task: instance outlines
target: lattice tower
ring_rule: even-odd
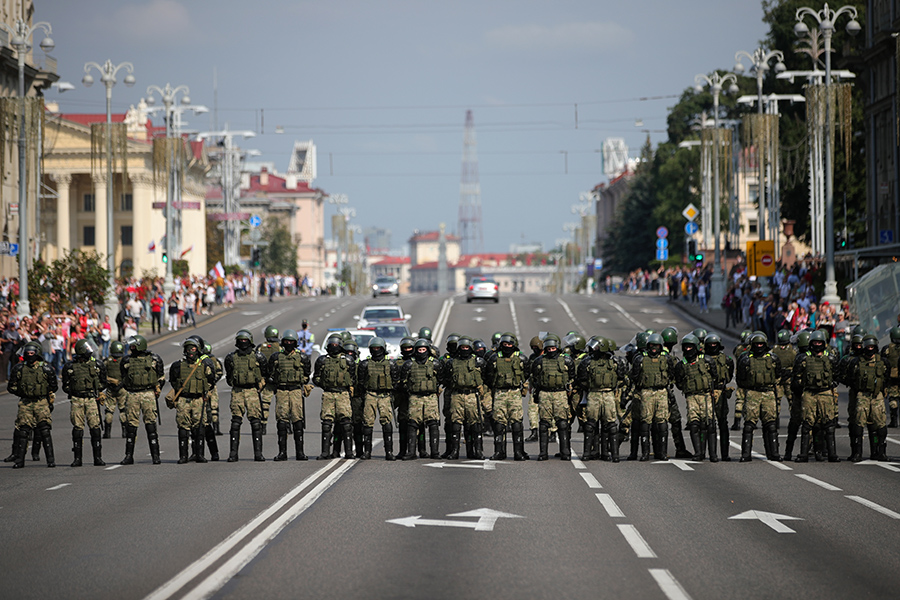
[[[458,233],[460,240],[460,249],[462,254],[475,254],[484,252],[482,223],[480,187],[478,170],[477,149],[473,113],[468,109],[465,121],[458,221]]]

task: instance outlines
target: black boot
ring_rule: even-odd
[[[709,460],[711,463],[715,463],[719,461],[717,454],[717,437],[716,424],[715,420],[709,420],[707,423],[707,440],[709,455]]]
[[[483,433],[484,425],[481,423],[476,423],[472,425],[473,447],[473,456],[475,460],[484,460],[483,445]]]
[[[889,462],[889,458],[886,453],[887,427],[883,427],[876,430],[876,434],[877,442],[874,455],[876,460],[882,462]]]
[[[687,450],[682,430],[682,423],[680,420],[672,423],[671,429],[673,442],[676,450],[675,457],[677,459],[691,459],[695,457]]]
[[[295,459],[298,461],[305,461],[309,458],[305,455],[304,448],[303,420],[299,420],[292,423],[295,446]]]
[[[450,430],[450,438],[448,459],[452,460],[456,460],[459,458],[460,444],[461,443],[460,439],[462,427],[462,424],[458,423],[452,423]]]
[[[430,451],[430,459],[439,459],[439,424],[435,422],[429,424],[428,428]]]
[[[862,449],[864,430],[862,427],[850,423],[849,426],[849,432],[851,447],[851,454],[848,458],[849,461],[856,463],[862,461]],[[871,429],[869,435],[871,440],[874,432]]]
[[[40,428],[35,428],[31,430],[31,435],[32,447],[31,451],[32,457],[32,461],[36,462],[40,460],[41,436]]]
[[[900,407],[891,407],[890,410],[890,421],[887,427],[894,428],[898,428],[898,415],[900,415]]]
[[[205,438],[210,454],[210,458],[209,460],[214,462],[219,461],[219,455],[215,429],[213,425],[207,425],[201,429],[204,432]]]
[[[81,467],[83,463],[82,461],[83,443],[83,429],[79,429],[73,428],[72,433],[73,447],[74,459],[70,466],[73,467]]]
[[[525,441],[524,436],[524,425],[520,422],[514,422],[511,424],[513,444],[514,461],[522,461],[529,460],[529,455],[525,452],[524,445]]]
[[[630,431],[628,437],[629,437],[630,451],[627,460],[631,461],[638,460],[642,453],[641,444],[641,423],[632,421]]]
[[[133,427],[129,425],[125,425],[126,430],[125,445],[125,455],[123,459],[120,463],[122,465],[133,465],[134,461],[133,457],[136,439],[137,427]]]
[[[471,423],[463,426],[463,436],[465,440],[466,450],[466,458],[469,460],[474,460],[475,456],[475,451],[474,436]]]
[[[418,458],[417,453],[417,445],[418,427],[416,423],[410,420],[406,422],[407,426],[407,434],[400,437],[406,441],[406,446],[404,447],[401,443],[401,448],[405,448],[405,453],[402,455],[401,460],[406,461],[415,460]]]
[[[731,427],[731,431],[741,431],[741,417],[735,415],[733,423]]]
[[[204,444],[206,433],[206,427],[202,425],[199,425],[192,430],[193,454],[193,461],[200,464],[208,462],[204,455]]]
[[[395,457],[393,451],[393,429],[392,424],[390,422],[382,424],[382,430],[385,455],[385,461],[394,461]]]
[[[327,460],[331,458],[331,442],[333,427],[333,423],[330,421],[322,421],[321,446],[321,454],[316,458],[319,460]],[[286,452],[284,458],[279,458],[281,454],[275,458],[276,461],[281,460],[286,460]],[[281,442],[279,436],[279,448]]]
[[[604,427],[606,434],[606,439],[607,451],[609,455],[609,460],[614,463],[618,463],[620,461],[619,456],[619,445],[617,440],[618,436],[617,429],[617,425],[614,421],[605,425]]]
[[[373,427],[368,427],[364,426],[362,431],[363,453],[362,459],[367,460],[371,459],[373,430]]]
[[[750,462],[752,459],[751,452],[752,454],[753,436],[753,426],[746,422],[744,425],[742,437],[742,445],[740,462]]]
[[[700,427],[700,423],[696,421],[692,421],[688,423],[690,430],[690,437],[694,450],[693,461],[703,461],[704,448],[702,446]]]
[[[761,427],[762,438],[764,446],[764,454],[767,460],[771,460],[772,447],[771,442],[771,438],[769,434],[767,424],[762,422]]]
[[[598,423],[595,427],[593,439],[590,443],[591,451],[589,456],[591,460],[601,460],[606,461],[610,460],[609,450],[608,427],[604,424]]]
[[[765,429],[765,433],[769,438],[769,446],[767,450],[769,453],[767,456],[768,460],[776,462],[782,462],[782,458],[779,451],[778,435],[777,420],[776,421],[772,421],[766,424]]]
[[[111,431],[112,423],[110,422],[106,422],[105,424],[104,422],[103,434],[102,438],[105,439],[111,439]]]
[[[802,423],[800,431],[800,449],[798,455],[795,457],[794,462],[799,463],[807,463],[809,458],[810,439],[811,429],[806,423]]]
[[[92,448],[93,462],[93,466],[105,466],[106,464],[102,459],[102,447],[101,443],[102,437],[102,431],[100,427],[90,429],[91,444]]]
[[[507,459],[506,447],[507,443],[506,436],[506,427],[504,424],[495,422],[494,443],[494,453],[489,460],[500,461]]]
[[[345,419],[340,424],[343,433],[344,441],[344,458],[350,460],[354,459],[353,444],[353,426],[349,419]]]
[[[290,424],[286,422],[276,421],[276,428],[278,451],[273,460],[277,462],[287,461],[287,439],[290,428]],[[323,454],[327,457],[330,446],[331,427],[330,422],[323,422],[323,439],[322,443],[323,449]],[[325,431],[326,427],[325,423],[328,423],[328,427],[327,436]]]
[[[816,462],[823,462],[825,459],[825,454],[826,450],[825,445],[825,438],[824,427],[820,425],[814,425],[812,432],[812,443],[814,455]]]
[[[230,450],[227,462],[237,462],[239,458],[240,432],[242,423],[242,418],[240,417],[233,416],[229,433],[230,439]]]
[[[121,438],[126,439],[127,437],[128,427],[126,423],[120,421],[121,429]]]
[[[31,432],[29,428],[22,427],[21,429],[17,428],[14,431],[18,433],[18,437],[14,435],[14,461],[13,468],[16,469],[23,468],[25,463],[25,457],[27,452],[28,438]]]
[[[527,442],[534,442],[539,441],[538,430],[537,428],[531,428],[530,430],[530,434],[528,438],[523,441]]]
[[[657,423],[659,443],[659,456],[658,460],[667,461],[668,459],[668,448],[669,426],[668,422]]]
[[[729,455],[730,449],[730,435],[727,423],[727,417],[717,421],[718,427],[718,436],[720,460],[724,462],[728,462],[731,460]]]
[[[645,462],[650,460],[650,442],[651,424],[642,422],[639,425],[639,440],[641,451],[640,461]]]
[[[51,433],[51,426],[45,422],[41,422],[39,426],[42,446],[44,451],[47,465],[48,468],[52,468],[56,466],[55,464],[54,451]]]
[[[259,462],[263,462],[266,460],[263,453],[263,444],[262,425],[259,419],[250,419],[251,432],[254,457],[254,461]]]
[[[3,462],[9,463],[11,462],[15,462],[17,456],[18,444],[19,439],[21,435],[21,432],[19,428],[14,428],[13,435],[13,439],[12,443],[11,454],[5,458]]]
[[[549,459],[548,451],[549,441],[549,424],[542,420],[539,425],[539,454],[537,458],[538,461],[545,461]]]
[[[583,429],[584,436],[583,451],[581,458],[582,461],[588,461],[592,460],[593,454],[593,448],[595,433],[597,426],[596,421],[590,420],[586,420]]]
[[[483,412],[483,420],[482,435],[490,437],[494,435],[495,427],[495,423],[493,419],[493,412]]]
[[[185,464],[189,462],[188,451],[190,432],[186,429],[178,428],[178,440],[179,458],[176,464]]]
[[[423,425],[418,428],[416,437],[418,449],[419,457],[424,459],[429,457],[429,453],[426,447],[426,433],[425,426]]]
[[[831,424],[825,428],[825,439],[828,461],[828,462],[833,463],[841,462],[836,450],[835,433],[835,426]]]
[[[448,418],[445,424],[444,428],[445,438],[445,452],[440,455],[440,458],[444,459],[448,459],[452,451],[452,423]]]
[[[352,425],[352,434],[355,453],[355,459],[362,459],[364,452],[362,429],[362,423],[356,423]]]
[[[571,447],[570,443],[571,427],[571,423],[567,420],[557,420],[558,437],[559,441],[560,459],[564,461],[571,461]]]
[[[406,456],[408,448],[408,437],[410,433],[409,428],[409,421],[407,419],[401,420],[398,419],[397,425],[398,429],[398,455],[401,460],[406,460]],[[416,427],[415,431],[417,437],[418,431]]]
[[[331,451],[330,458],[334,459],[342,457],[340,455],[344,438],[343,428],[340,426],[333,428],[333,434],[331,440]]]
[[[783,456],[783,461],[791,461],[794,447],[800,427],[800,423],[792,420],[788,425],[788,431],[785,446],[785,452]]]

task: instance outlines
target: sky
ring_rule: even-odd
[[[313,185],[328,194],[345,194],[355,212],[351,225],[389,228],[394,249],[403,249],[414,230],[436,230],[442,221],[450,232],[457,231],[465,114],[474,111],[485,252],[507,252],[511,244],[540,243],[547,250],[566,238],[580,194],[605,181],[600,151],[606,138],[624,138],[634,157],[649,133],[654,144],[665,139],[666,112],[698,74],[732,67],[736,50],[753,51],[766,34],[759,0],[334,0],[34,0],[36,20],[51,23],[60,80],[74,83],[76,90],[46,96],[59,102],[62,112],[106,112],[103,85],[81,85],[85,62],[132,62],[137,83],[129,89],[119,80],[112,93],[112,112],[121,113],[147,95],[147,86],[188,85],[192,103],[209,106],[210,114],[185,116],[188,130],[254,130],[256,137],[238,142],[242,149],[262,152],[255,160],[272,162],[280,173],[286,171],[294,141],[312,140],[318,148],[318,176]]]

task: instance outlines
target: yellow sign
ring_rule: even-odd
[[[775,251],[775,246],[774,241],[768,240],[747,242],[747,257],[748,273],[750,276],[763,277],[770,277],[774,275],[776,270]]]
[[[694,221],[700,213],[696,206],[691,203],[683,210],[682,215],[689,221]]]

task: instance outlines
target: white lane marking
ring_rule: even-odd
[[[671,459],[664,461],[655,461],[651,464],[670,464],[674,465],[679,469],[683,471],[694,471],[692,464],[696,464],[698,463],[689,462],[684,460],[676,459]]]
[[[522,516],[484,508],[458,513],[448,514],[447,517],[478,517],[478,522],[466,521],[457,521],[426,519],[422,519],[420,515],[388,520],[385,522],[410,528],[414,528],[418,526],[428,526],[470,528],[476,531],[493,531],[494,526],[500,518],[525,518]]]
[[[841,489],[826,482],[820,480],[808,475],[802,474],[795,474],[797,477],[830,491],[842,491]]]
[[[847,495],[845,497],[862,505],[872,509],[893,519],[900,519],[900,514],[859,496]]]
[[[797,533],[779,521],[784,520],[803,520],[802,518],[761,511],[751,510],[729,517],[728,520],[758,520],[772,529],[779,534],[784,533]]]
[[[794,469],[787,465],[782,462],[774,461],[770,461],[763,455],[757,452],[751,450],[751,457],[760,460],[764,461],[780,470],[787,471],[791,471]],[[730,446],[738,450],[742,450],[741,445],[733,441],[729,441]]]
[[[600,323],[601,323],[605,324],[609,322],[609,319],[607,318],[598,318],[596,321]]]
[[[607,303],[621,313],[624,317],[641,330],[645,330],[646,328],[626,311],[618,304],[614,302],[607,301]]]
[[[514,326],[514,332],[518,340],[520,336],[520,330],[519,323],[517,318],[517,314],[514,302],[510,297],[509,302],[510,311]]]
[[[872,465],[881,467],[887,470],[895,472],[900,472],[900,467],[884,462],[877,461],[871,460],[864,460],[854,464],[859,465],[872,466]]]
[[[496,462],[488,461],[477,461],[477,464],[457,464],[442,462],[424,464],[423,466],[442,469],[447,468],[458,468],[482,470],[496,470]],[[476,462],[475,460],[470,462]]]
[[[886,441],[896,444],[900,445],[900,441],[894,439],[890,437],[885,437]]]
[[[439,344],[443,337],[445,327],[449,316],[453,301],[453,298],[446,298],[443,302],[440,312],[433,328],[433,334],[432,338],[435,344]]]
[[[145,600],[160,600],[172,597],[184,586],[220,559],[229,551],[240,544],[260,526],[328,471],[339,465],[341,466],[322,482],[330,484],[334,475],[340,476],[357,461],[334,460],[308,477],[273,504],[236,531],[229,535],[226,539],[147,596]],[[295,504],[293,509],[305,510],[311,502],[306,503],[311,496],[314,501],[323,491],[317,487]],[[243,546],[243,551],[251,548],[251,542]],[[220,572],[228,563],[224,563],[216,573]]]
[[[569,306],[562,298],[557,297],[558,304],[561,304],[567,314],[573,322],[579,331],[584,331],[584,329],[577,319],[574,315]]]
[[[644,308],[646,309],[641,309],[640,313],[647,314],[663,314],[664,311],[659,309],[648,309]]]
[[[581,470],[586,469],[586,467],[582,461],[574,456],[572,456],[571,461],[574,467],[575,468]]]
[[[624,514],[610,495],[605,493],[598,493],[595,495],[609,516],[614,518],[625,517]]]
[[[48,488],[46,488],[46,491],[53,491],[61,489],[68,486],[73,485],[70,483],[64,483]]]
[[[538,320],[544,323],[547,323],[551,321],[552,320],[548,317],[541,317],[543,318],[539,318]]]
[[[661,590],[669,600],[691,600],[691,598],[677,580],[673,576],[668,569],[649,569],[651,576],[655,579]]]
[[[105,470],[109,471],[114,470],[119,468],[123,465],[118,464],[107,467]]]
[[[596,489],[602,489],[602,486],[593,474],[586,472],[584,473],[580,473],[580,475],[587,484],[589,488]]]
[[[535,312],[539,314],[542,314],[547,309],[541,308],[535,308],[534,311]]]
[[[636,554],[638,558],[657,558],[657,556],[638,531],[634,525],[626,524],[618,524],[618,528]]]

